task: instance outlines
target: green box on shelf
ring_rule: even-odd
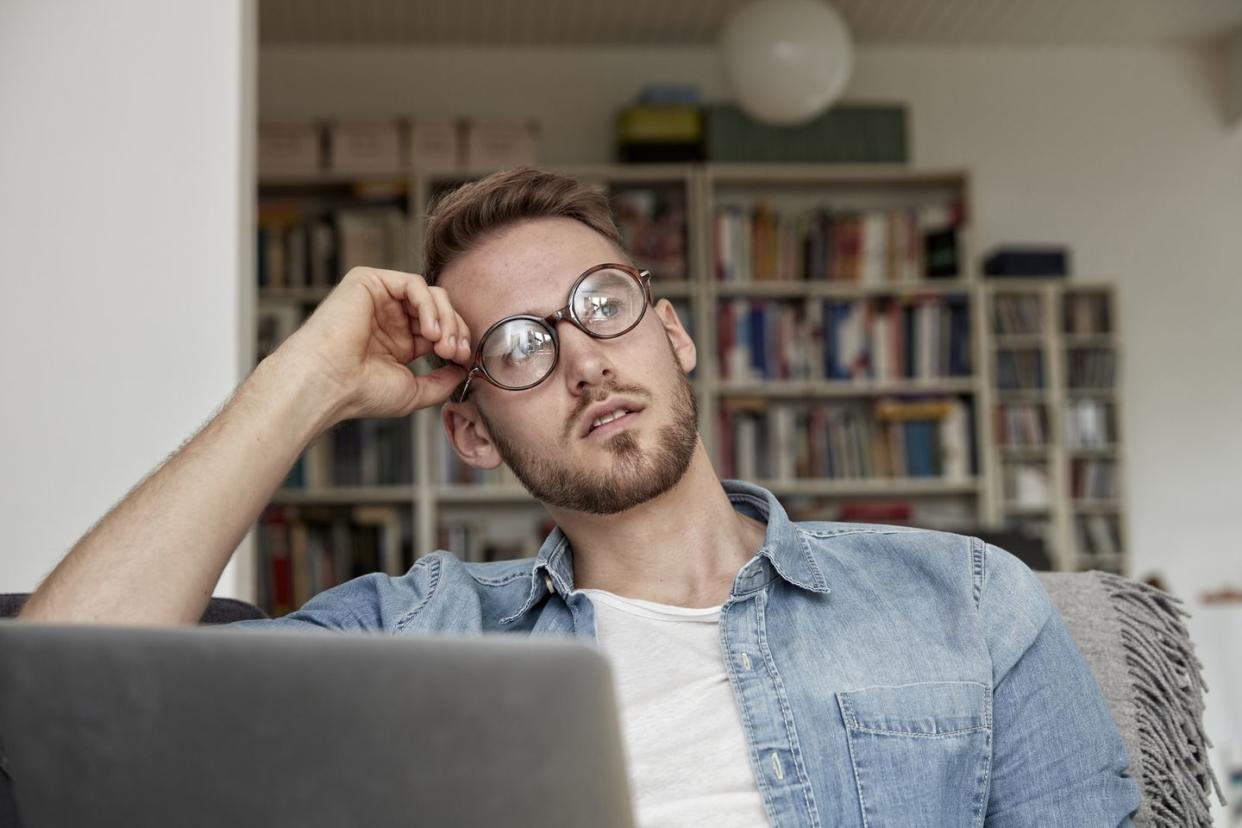
[[[717,104],[706,107],[706,160],[715,162],[792,163],[868,163],[899,164],[908,162],[907,115],[904,105],[836,105],[809,123],[793,126],[776,126],[759,123],[731,104]]]

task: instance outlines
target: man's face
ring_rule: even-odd
[[[504,460],[531,494],[549,506],[596,514],[616,514],[660,495],[683,477],[697,444],[697,405],[686,374],[695,365],[695,349],[666,299],[649,308],[635,328],[615,339],[597,340],[565,320],[557,325],[561,353],[555,371],[539,385],[519,392],[500,389],[476,376],[466,403],[446,403],[442,417],[457,449],[467,462],[489,469]],[[566,304],[569,290],[579,275],[596,264],[627,261],[607,239],[580,222],[563,218],[528,220],[506,228],[445,268],[440,282],[470,329],[473,348],[486,329],[503,317],[525,312],[543,317]],[[623,401],[632,413],[609,428],[587,433],[595,406]]]

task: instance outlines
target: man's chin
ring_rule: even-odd
[[[628,461],[636,463],[641,462],[647,453],[647,447],[644,446],[640,436],[635,428],[631,428],[602,438],[583,438],[588,452],[597,453],[601,451],[607,452],[616,461]],[[598,464],[598,458],[594,462]]]
[[[661,495],[674,486],[686,472],[684,468],[670,480],[671,469],[662,469],[640,448],[634,446],[623,451],[613,447],[613,460],[602,464],[598,459],[580,464],[575,471],[565,470],[564,474],[548,476],[546,468],[533,479],[529,474],[518,474],[519,478],[534,497],[547,505],[590,514],[613,515],[628,511]]]

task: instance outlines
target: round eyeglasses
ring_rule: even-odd
[[[528,389],[539,384],[552,374],[559,360],[559,337],[556,332],[556,324],[563,319],[596,339],[611,339],[627,333],[640,322],[648,305],[652,303],[649,272],[626,264],[604,263],[593,267],[580,275],[569,290],[568,304],[545,317],[523,314],[506,317],[493,324],[479,339],[465,378],[452,395],[453,402],[464,402],[475,377],[479,376],[501,389],[516,391]]]

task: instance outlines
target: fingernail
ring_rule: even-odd
[[[448,338],[448,344],[450,348],[455,347],[455,342],[456,338],[455,335],[450,335]]]
[[[431,331],[437,334],[440,332],[440,328],[439,324],[437,320],[433,319],[431,325]]]
[[[468,339],[463,338],[462,343],[462,347],[469,352],[470,348],[470,344]]]

